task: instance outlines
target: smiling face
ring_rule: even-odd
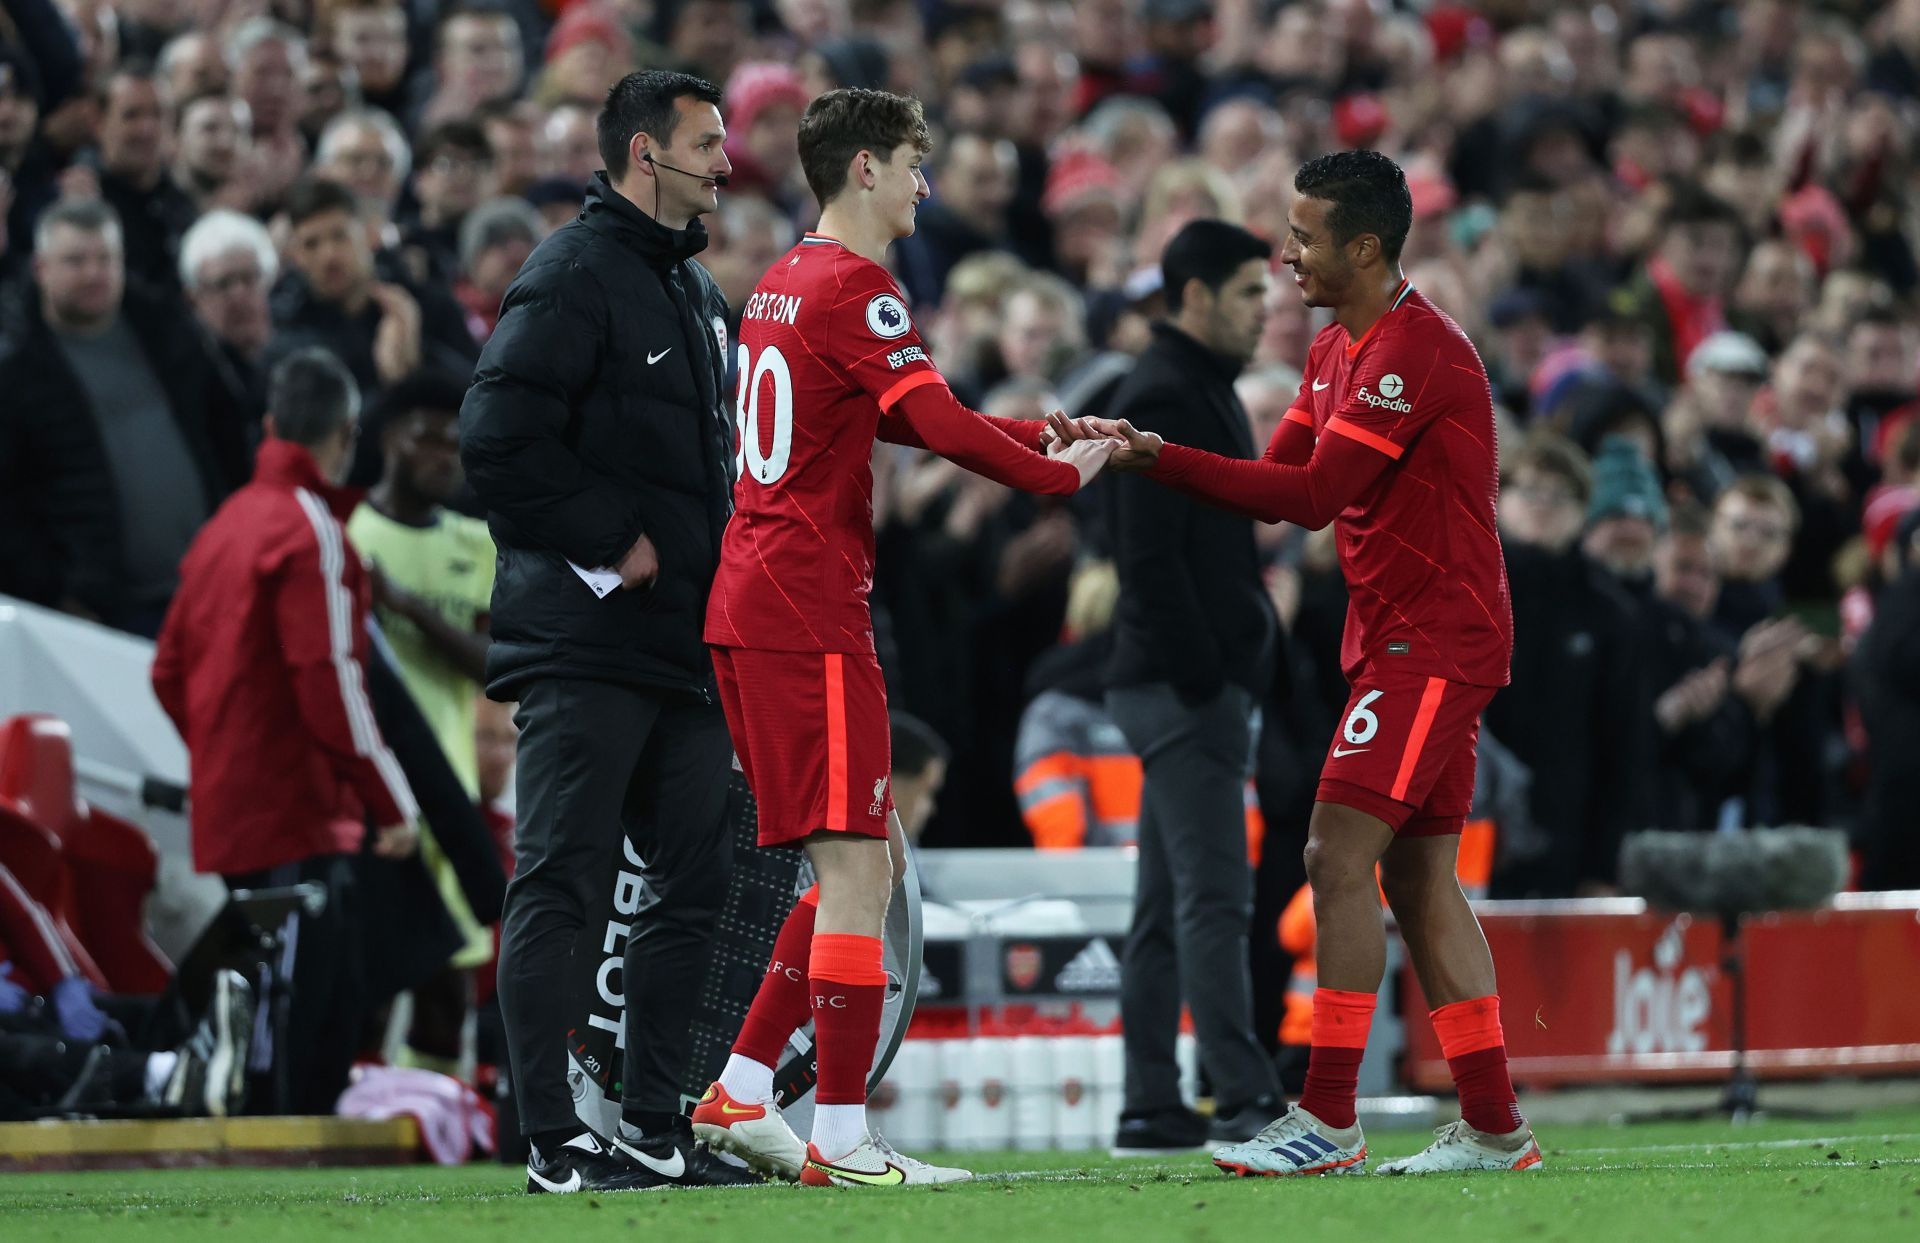
[[[885,159],[869,154],[876,205],[885,220],[891,224],[894,238],[910,237],[914,232],[918,204],[930,196],[930,191],[922,166],[924,156],[914,142],[899,143]]]
[[[1353,288],[1358,278],[1353,253],[1368,235],[1353,238],[1344,246],[1337,243],[1328,220],[1335,205],[1328,200],[1301,195],[1296,197],[1288,214],[1289,231],[1280,251],[1280,261],[1291,269],[1304,302],[1308,307],[1339,307]]]

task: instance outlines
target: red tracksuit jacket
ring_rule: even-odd
[[[261,445],[253,481],[231,496],[201,530],[182,562],[181,581],[158,642],[151,678],[158,698],[182,735],[190,756],[191,827],[196,870],[230,875],[257,871],[321,855],[358,850],[369,814],[377,826],[415,821],[419,812],[402,771],[378,731],[365,689],[369,583],[343,528],[355,497],[325,481],[306,448],[271,438]]]

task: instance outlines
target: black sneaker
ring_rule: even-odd
[[[1111,1151],[1113,1157],[1132,1157],[1182,1154],[1205,1147],[1208,1143],[1209,1129],[1207,1120],[1191,1110],[1179,1108],[1149,1113],[1122,1113]]]
[[[1268,1124],[1285,1112],[1285,1103],[1273,1097],[1264,1097],[1229,1111],[1216,1111],[1209,1127],[1209,1141],[1215,1144],[1236,1144],[1251,1141]]]
[[[253,992],[244,978],[231,970],[215,973],[213,995],[197,1029],[176,1051],[176,1063],[161,1093],[159,1102],[187,1116],[223,1117],[240,1113],[244,1104],[254,1013]]]
[[[567,1194],[585,1191],[605,1192],[654,1190],[670,1185],[667,1180],[646,1167],[629,1161],[611,1149],[592,1132],[585,1132],[564,1144],[551,1156],[543,1154],[536,1145],[529,1153],[527,1193]]]
[[[736,1166],[722,1159],[693,1138],[690,1127],[683,1118],[677,1131],[672,1134],[642,1137],[629,1133],[616,1136],[610,1143],[616,1153],[633,1166],[648,1171],[667,1185],[685,1188],[755,1186],[765,1185],[765,1179],[742,1166]]]

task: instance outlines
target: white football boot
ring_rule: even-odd
[[[1364,1172],[1368,1149],[1360,1126],[1341,1129],[1331,1127],[1295,1104],[1250,1140],[1216,1149],[1211,1159],[1223,1171],[1242,1177],[1331,1176]]]
[[[1520,1171],[1541,1169],[1544,1158],[1530,1127],[1524,1125],[1508,1135],[1490,1135],[1474,1129],[1462,1119],[1436,1129],[1436,1140],[1422,1152],[1381,1165],[1375,1172],[1382,1175],[1394,1175],[1478,1171]]]

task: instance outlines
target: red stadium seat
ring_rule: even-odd
[[[122,994],[155,994],[165,989],[173,970],[145,931],[145,903],[154,886],[159,859],[151,840],[137,826],[93,808],[79,797],[74,776],[72,740],[66,723],[44,714],[27,714],[0,724],[0,812],[9,812],[0,839],[18,839],[17,850],[0,843],[0,856],[32,894],[46,905],[67,938],[76,942],[77,958],[101,986]],[[31,845],[32,834],[12,823],[16,819],[44,833],[38,845]],[[18,852],[27,868],[24,872],[4,856]]]

